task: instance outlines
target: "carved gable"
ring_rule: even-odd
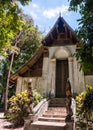
[[[62,17],[59,17],[57,21],[54,26],[45,38],[44,37],[43,44],[45,46],[58,46],[69,45],[76,44],[77,43],[77,39],[76,35],[75,35],[73,30],[72,29],[66,22]]]

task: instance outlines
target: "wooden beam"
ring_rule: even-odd
[[[70,30],[70,37],[72,40],[72,34]]]
[[[52,33],[50,33],[50,36],[52,40],[54,39]]]
[[[57,34],[59,34],[58,28],[58,24],[57,23],[56,28]]]
[[[64,25],[66,37],[67,40],[67,28],[65,24]]]
[[[29,68],[27,69],[31,69],[32,68],[28,65],[25,65]]]

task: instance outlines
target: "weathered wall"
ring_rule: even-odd
[[[24,91],[28,89],[26,88],[29,86],[27,86],[30,79],[30,78],[25,77],[21,77],[19,76],[17,80],[16,93],[19,93]]]
[[[75,58],[74,56],[73,58],[73,54],[74,54],[76,49],[76,45],[69,45],[71,46],[66,46],[62,47],[62,46],[51,47],[47,48],[49,49],[49,59],[48,57],[44,57],[43,61],[42,76],[43,77],[32,77],[32,85],[33,89],[37,89],[40,93],[47,96],[51,93],[53,94],[51,95],[55,95],[55,90],[56,86],[55,88],[56,71],[56,59],[60,59],[60,60],[65,58],[69,59],[68,60],[69,68],[69,77],[72,88],[72,93],[76,94],[82,92],[85,88],[85,80],[87,84],[88,83],[91,83],[92,85],[91,79],[93,78],[91,77],[86,76],[84,80],[84,74],[83,72],[79,70],[79,65]],[[16,92],[18,93],[27,89],[27,85],[29,80],[31,77],[29,78],[25,78],[19,77],[17,83],[17,87]],[[64,51],[62,52],[62,50],[66,50]],[[62,55],[60,54],[62,53]],[[64,56],[66,55],[66,57]],[[64,54],[65,52],[65,55]]]
[[[31,78],[32,80],[32,85],[33,89],[37,89],[39,93],[40,92],[41,94],[45,94],[45,90],[46,91],[44,86],[43,85],[43,78],[41,77],[33,77],[35,78],[31,77],[30,78],[24,77],[18,77],[16,89],[16,93],[19,93],[23,91],[27,90],[28,86],[28,82],[29,82]]]
[[[73,91],[74,95],[78,95],[76,94],[80,93],[85,90],[85,83],[84,78],[84,74],[81,70],[80,72],[80,66],[78,62],[77,63],[76,59],[75,57],[73,62],[74,76],[74,93]]]
[[[85,84],[87,84],[93,86],[93,75],[89,75],[85,76]]]

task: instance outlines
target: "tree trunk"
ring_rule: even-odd
[[[9,69],[8,76],[6,86],[5,101],[5,114],[7,111],[7,107],[8,95],[9,83],[11,72],[13,63],[14,57],[14,51],[11,58],[11,60]]]
[[[10,63],[10,67],[9,68],[7,80],[6,84],[6,88],[5,99],[5,114],[7,111],[7,105],[8,97],[9,85],[10,77],[13,63],[15,52],[13,52],[12,55]],[[19,40],[21,33],[22,35],[22,31],[20,32],[19,33],[17,37],[16,38],[14,47],[15,46],[16,47],[20,40],[20,38]]]

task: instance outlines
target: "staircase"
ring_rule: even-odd
[[[31,125],[31,126],[30,130],[67,130],[66,127],[67,127],[65,121],[65,117],[67,116],[66,109],[66,99],[60,98],[55,98],[50,100],[48,109],[42,116],[38,118],[38,121],[33,122]],[[70,130],[69,128],[68,130]]]
[[[55,98],[51,99],[49,103],[49,107],[66,107],[66,98]]]

